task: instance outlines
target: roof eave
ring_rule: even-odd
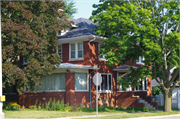
[[[102,42],[108,38],[99,36],[92,35],[88,35],[84,36],[77,37],[67,38],[61,38],[63,39],[59,38],[58,41],[58,45],[66,43],[75,42],[88,41],[94,38],[95,38],[95,42],[97,40],[98,41],[102,41]]]

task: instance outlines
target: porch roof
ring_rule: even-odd
[[[55,65],[56,68],[72,68],[85,69],[100,69],[98,68],[96,67],[98,66],[94,66],[92,67],[93,66],[82,65],[78,64],[66,63],[62,63],[59,65]]]
[[[121,65],[121,66],[114,68],[113,71],[129,71],[129,67],[131,66],[128,65]],[[132,66],[133,68],[137,68],[139,67]]]

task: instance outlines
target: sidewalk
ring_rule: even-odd
[[[180,119],[180,114],[176,114],[174,115],[170,115],[156,116],[140,117],[132,118],[127,118],[130,119],[150,119],[163,118],[167,118],[174,117],[172,119],[175,117],[178,117],[176,118]],[[96,117],[96,115],[87,115],[85,116],[79,116],[71,117],[57,118],[53,118],[56,119],[68,119],[81,118],[85,118]],[[100,117],[108,116],[115,115],[123,115],[124,114],[125,115],[124,113],[119,113],[121,114],[113,114],[99,115],[97,116]],[[130,113],[126,113],[126,115],[129,114],[132,114]]]

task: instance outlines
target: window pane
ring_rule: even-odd
[[[107,86],[107,75],[101,75],[102,77],[101,90],[107,90],[108,89]]]
[[[87,80],[86,73],[75,73],[75,89],[78,90],[87,90]]]
[[[140,81],[139,90],[142,90],[142,80]]]
[[[83,50],[82,43],[78,43],[78,51],[81,50]]]
[[[147,90],[147,88],[146,79],[144,82],[144,87],[145,85],[144,89]]]
[[[138,90],[138,86],[136,86],[136,90]]]
[[[111,75],[109,75],[109,90],[111,90],[111,84],[112,86],[111,81]]]
[[[78,51],[78,58],[79,58],[83,57],[82,52],[83,51]]]
[[[71,44],[71,51],[74,50],[75,50],[75,44]]]
[[[37,86],[37,88],[35,89],[40,90],[45,90],[46,81],[45,83],[46,79],[46,76],[41,76],[42,85],[41,86]]]
[[[60,57],[61,56],[62,58],[62,53],[58,53]]]
[[[61,45],[59,45],[58,48],[58,52],[61,52]]]
[[[75,51],[71,51],[71,58],[75,58]]]
[[[55,79],[54,78],[53,75],[46,75],[46,90],[52,90],[52,86],[54,82],[55,81],[51,81]]]
[[[55,84],[55,90],[65,90],[65,74],[63,73],[59,74],[54,74]]]

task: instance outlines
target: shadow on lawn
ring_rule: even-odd
[[[145,108],[140,108],[130,107],[126,108],[118,107],[98,107],[98,112],[114,112],[112,111],[116,112],[119,111],[123,113],[124,112],[128,113],[141,112],[145,112],[149,111]],[[86,108],[80,107],[77,109],[81,112],[96,112],[96,108]]]

